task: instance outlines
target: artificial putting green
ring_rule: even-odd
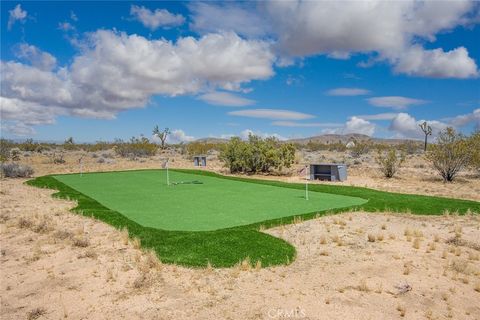
[[[131,171],[60,175],[54,176],[54,178],[98,202],[104,206],[118,212],[143,226],[166,230],[187,231],[207,231],[241,226],[279,218],[364,204],[367,200],[356,197],[317,192],[309,192],[309,199],[306,201],[304,190],[226,179],[219,177],[180,172],[170,170],[170,186],[166,182],[166,170],[149,170],[147,171]],[[196,180],[202,183],[188,183]]]
[[[118,229],[127,229],[130,237],[139,239],[143,248],[153,248],[163,263],[172,263],[190,266],[199,266],[230,267],[247,258],[254,267],[260,261],[262,266],[287,264],[295,259],[296,252],[294,247],[284,240],[259,231],[261,227],[268,228],[294,222],[296,217],[303,219],[311,219],[327,212],[334,213],[358,209],[370,212],[392,211],[426,215],[441,214],[446,211],[462,214],[470,212],[480,213],[480,202],[465,200],[385,192],[366,188],[345,186],[334,184],[313,184],[309,186],[312,192],[310,196],[315,192],[365,199],[369,201],[360,205],[292,215],[285,217],[275,218],[246,225],[210,231],[172,231],[142,225],[102,203],[59,180],[70,176],[56,176],[43,176],[27,181],[28,185],[58,190],[52,196],[77,201],[77,205],[72,211],[86,216],[93,217],[111,225]],[[305,185],[275,181],[223,176],[208,171],[174,170],[195,176],[195,180],[207,181],[209,177],[231,181],[248,183],[250,185],[260,185],[290,189],[297,195],[302,197]],[[155,170],[129,171],[130,172],[154,175]],[[215,197],[212,202],[219,202]],[[191,185],[192,188],[200,185]],[[182,188],[189,185],[181,185]]]

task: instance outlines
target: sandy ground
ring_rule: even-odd
[[[456,216],[420,217],[411,215],[350,213],[325,217],[265,231],[293,243],[299,252],[297,258],[291,265],[257,270],[241,264],[231,269],[192,269],[162,264],[150,253],[141,251],[125,234],[97,221],[73,214],[68,211],[75,203],[50,198],[52,192],[23,185],[23,180],[1,180],[0,229],[1,250],[0,263],[0,318],[5,319],[374,319],[480,319],[480,216]]]
[[[474,172],[466,171],[461,172],[454,183],[443,183],[438,175],[424,159],[422,155],[409,156],[397,175],[390,180],[383,177],[372,155],[365,155],[358,159],[353,159],[343,152],[324,152],[307,154],[297,153],[297,163],[290,169],[283,172],[284,176],[276,175],[264,176],[254,175],[249,177],[255,178],[280,180],[290,182],[305,182],[304,175],[298,173],[305,163],[314,162],[343,162],[348,164],[348,179],[344,182],[312,182],[316,183],[333,183],[339,185],[349,185],[365,187],[392,192],[441,196],[480,201],[480,176]],[[66,163],[54,165],[48,156],[34,153],[31,157],[23,157],[21,162],[31,165],[35,170],[36,176],[54,173],[66,173],[79,172],[80,168],[77,160],[83,155],[83,170],[92,172],[97,171],[102,171],[161,168],[163,159],[170,158],[170,166],[174,168],[195,168],[190,158],[168,151],[153,157],[140,159],[136,161],[115,157],[111,152],[97,152],[93,158],[92,153],[88,154],[79,152],[67,152],[65,156]],[[216,156],[209,156],[206,170],[214,171],[223,174],[228,174],[226,169]],[[103,154],[113,158],[105,158],[105,163],[98,163]]]

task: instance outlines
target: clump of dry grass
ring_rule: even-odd
[[[382,224],[381,228],[382,230],[386,230],[387,227],[386,224]]]
[[[480,260],[480,254],[477,252],[469,252],[468,254],[468,258],[469,260],[478,261]]]
[[[135,237],[136,238],[133,238],[131,242],[132,242],[133,247],[136,249],[140,249],[141,247],[141,240],[139,238]]]
[[[90,244],[88,239],[84,237],[76,237],[72,239],[72,244],[77,247],[81,247],[84,248],[89,246]]]
[[[474,287],[474,289],[475,291],[480,292],[480,282],[477,282]]]
[[[125,227],[123,227],[120,231],[120,235],[122,242],[124,245],[128,245],[129,241],[129,233],[127,228]]]
[[[44,217],[38,224],[36,224],[32,229],[33,231],[37,233],[46,233],[52,230],[53,230],[53,228]]]
[[[368,234],[368,242],[375,242],[376,238],[374,234]]]
[[[420,247],[421,242],[420,238],[415,238],[412,246],[414,247],[412,248],[419,249]]]
[[[358,290],[362,292],[370,292],[370,289],[367,284],[365,279],[362,279],[357,287],[357,291]]]
[[[145,268],[146,272],[147,271],[151,269],[161,270],[163,265],[161,261],[157,256],[154,250],[153,249],[149,249],[144,252],[142,263]]]
[[[439,242],[440,238],[438,234],[435,234],[434,237],[434,242]]]
[[[463,273],[461,274],[469,275],[472,271],[470,267],[470,265],[468,261],[463,259],[455,259],[451,261],[449,265],[450,269],[458,273]]]
[[[319,244],[325,244],[327,243],[327,239],[325,235],[321,235],[320,238],[319,242],[321,243]]]
[[[448,256],[448,251],[446,250],[445,249],[442,253],[442,254],[441,258],[444,259],[446,259]]]
[[[384,239],[384,235],[381,233],[379,233],[376,238],[377,238],[378,241],[383,241]]]
[[[17,222],[17,226],[22,229],[24,229],[31,228],[34,224],[32,220],[28,219],[25,217],[20,217]]]
[[[404,317],[406,313],[406,309],[405,306],[399,305],[397,307],[397,311],[399,311],[401,317]]]
[[[455,247],[455,253],[454,251],[455,256],[460,256],[461,254],[461,248],[457,247],[456,249]]]
[[[422,238],[424,236],[422,231],[417,229],[416,228],[413,232],[413,235],[418,238]]]
[[[241,261],[238,266],[241,271],[250,271],[251,269],[251,264],[250,257],[247,257]]]
[[[456,237],[460,238],[462,234],[462,227],[458,225],[454,227],[454,232]]]
[[[47,314],[46,313],[46,309],[42,308],[43,307],[39,307],[33,309],[27,313],[27,319],[29,320],[33,320],[37,319],[43,315]]]
[[[336,246],[343,246],[345,244],[342,238],[337,235],[335,235],[332,240],[338,245]]]
[[[39,260],[44,253],[42,250],[40,245],[38,244],[37,243],[33,249],[33,251],[32,255],[28,258],[27,259],[28,262],[34,262]]]
[[[70,231],[64,230],[58,230],[53,233],[53,236],[57,239],[63,240],[72,238],[73,236],[73,235]]]
[[[433,242],[429,243],[429,244],[426,251],[428,253],[432,251],[435,251],[436,250],[436,246],[435,242]]]
[[[293,224],[298,224],[302,222],[303,222],[303,218],[300,216],[295,216],[293,219]]]
[[[133,288],[138,289],[142,289],[140,288],[146,287],[150,284],[149,283],[147,275],[142,273],[133,281]]]
[[[413,233],[411,229],[407,227],[404,231],[404,236],[406,237],[410,237],[414,234]]]
[[[90,248],[83,253],[78,255],[77,258],[79,259],[86,258],[95,259],[99,256],[98,255],[94,249]]]
[[[411,271],[411,269],[412,263],[410,262],[406,262],[405,264],[404,262],[404,267],[403,274],[405,275],[409,275]]]
[[[323,250],[322,251],[321,250],[319,254],[322,256],[329,256],[329,253],[327,251]]]

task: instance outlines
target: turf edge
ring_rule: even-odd
[[[480,203],[474,201],[384,192],[366,188],[345,186],[312,184],[308,188],[313,192],[320,192],[352,196],[369,200],[363,205],[309,213],[259,222],[250,225],[212,231],[193,232],[181,231],[170,231],[145,227],[102,205],[93,199],[62,183],[51,176],[45,176],[26,181],[29,186],[59,190],[52,196],[65,199],[76,200],[78,204],[72,211],[86,216],[93,217],[109,224],[118,229],[127,228],[130,236],[140,239],[142,247],[153,249],[164,263],[170,263],[193,267],[205,267],[209,263],[215,267],[232,267],[247,258],[253,266],[260,260],[263,267],[292,263],[296,256],[295,247],[283,240],[258,231],[262,228],[269,228],[294,222],[296,219],[307,220],[323,215],[355,210],[361,210],[372,212],[392,211],[397,212],[410,212],[414,214],[441,214],[446,210],[463,214],[469,211],[480,213]],[[304,188],[304,184],[288,183],[276,181],[224,176],[212,172],[200,170],[174,169],[176,171],[233,180],[290,188],[300,189]]]

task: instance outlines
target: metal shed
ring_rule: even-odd
[[[193,157],[194,162],[194,166],[206,167],[207,163],[207,156],[205,155],[197,155]]]
[[[310,180],[317,180],[338,181],[345,181],[347,178],[347,168],[346,164],[321,163],[322,164],[310,164]]]

